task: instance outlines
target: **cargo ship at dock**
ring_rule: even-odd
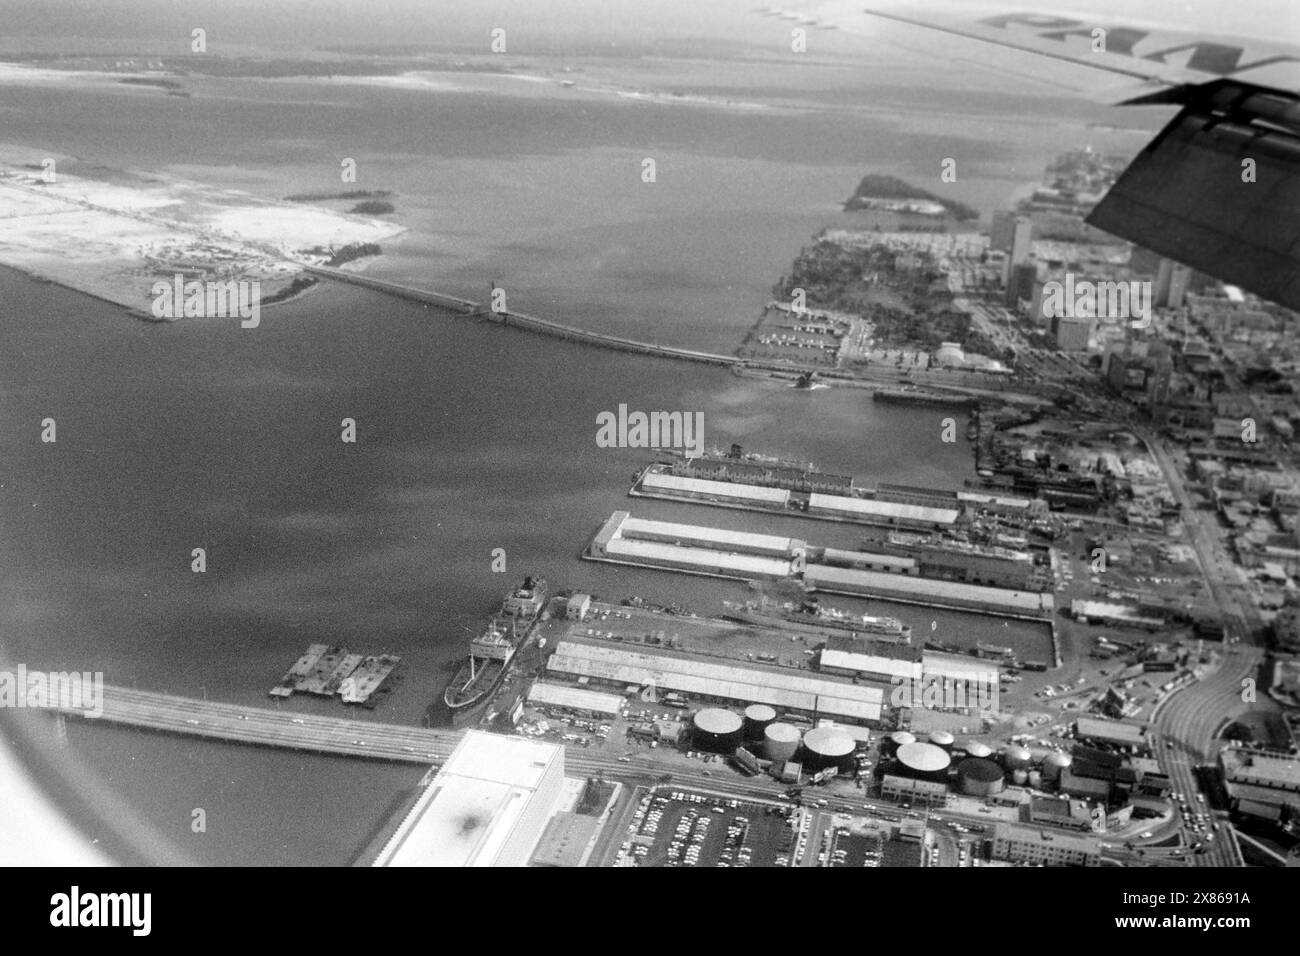
[[[855,615],[833,608],[825,608],[813,601],[800,605],[790,602],[778,605],[769,604],[725,602],[725,618],[737,622],[781,629],[796,629],[816,632],[843,631],[853,635],[888,643],[911,644],[911,627],[896,618],[884,616]]]
[[[501,607],[481,634],[470,642],[468,656],[444,691],[444,702],[456,719],[466,718],[479,704],[486,703],[501,685],[515,656],[541,615],[546,603],[546,585],[543,579],[525,578],[522,585],[506,596]]]

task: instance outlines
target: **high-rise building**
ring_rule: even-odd
[[[1038,270],[1036,261],[1031,256],[1030,260],[1014,265],[1011,269],[1006,284],[1006,303],[1008,307],[1015,308],[1021,300],[1032,300],[1034,293],[1034,286],[1037,279]]]
[[[1161,258],[1152,291],[1154,307],[1177,309],[1184,305],[1192,270],[1186,266],[1166,258]]]
[[[994,211],[990,233],[990,249],[1000,250],[1007,253],[1011,252],[1013,244],[1016,215],[1012,210]]]
[[[1027,217],[1017,217],[1013,226],[1011,248],[1004,265],[1003,280],[1005,285],[1009,284],[1015,267],[1024,264],[1030,260],[1032,251],[1032,242],[1033,222]]]

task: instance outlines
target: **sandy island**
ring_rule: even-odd
[[[305,285],[303,266],[325,264],[333,251],[353,244],[376,243],[406,231],[392,222],[346,214],[309,204],[274,201],[164,176],[95,168],[91,176],[64,172],[82,165],[70,157],[47,157],[30,150],[0,149],[0,263],[106,300],[151,318],[152,284],[182,274],[189,280],[259,280],[267,304]],[[42,163],[54,159],[54,175],[50,177]]]

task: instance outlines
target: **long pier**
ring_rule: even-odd
[[[517,311],[496,312],[477,302],[446,294],[325,266],[304,266],[304,271],[314,275],[360,286],[409,300],[446,309],[467,317],[484,318],[505,325],[599,347],[660,357],[723,366],[738,366],[744,364],[738,357],[640,341],[579,328]]]
[[[287,710],[214,702],[116,686],[103,686],[103,716],[90,719],[81,708],[59,708],[64,715],[230,742],[287,748],[329,754],[427,765],[445,760],[461,737],[461,731],[430,729],[297,713]]]

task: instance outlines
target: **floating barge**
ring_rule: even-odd
[[[368,656],[349,652],[343,645],[311,644],[306,652],[298,659],[277,685],[268,692],[270,697],[287,698],[296,692],[328,697],[339,695],[345,703],[357,703],[371,708],[375,707],[375,696],[400,663],[400,657],[393,655]]]

